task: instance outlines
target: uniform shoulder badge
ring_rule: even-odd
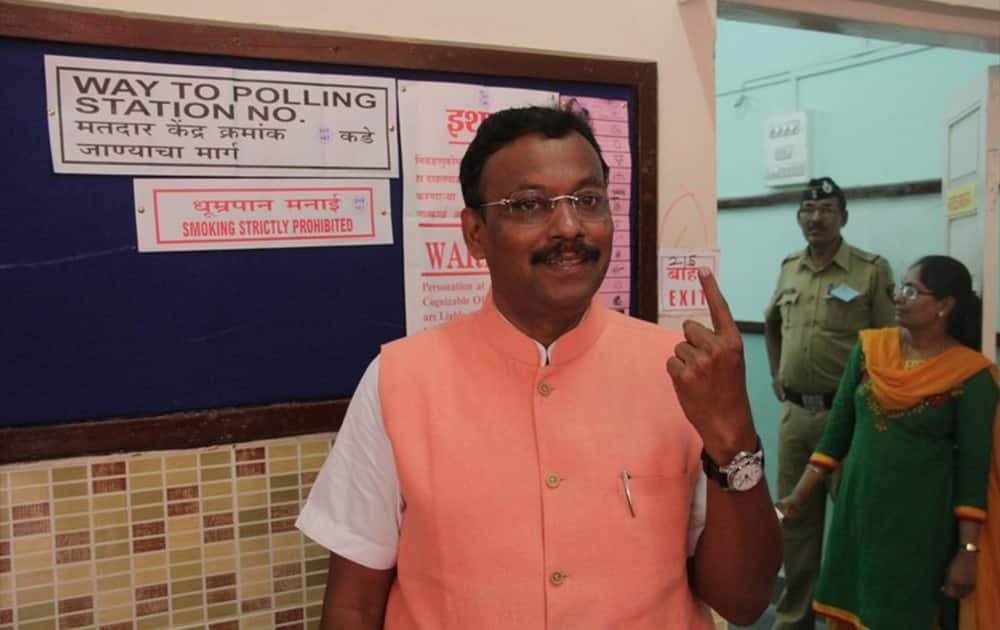
[[[849,246],[852,255],[857,257],[869,263],[873,263],[877,262],[881,257],[877,254],[872,253],[852,246]]]
[[[782,260],[782,266],[790,262],[800,260],[806,252],[806,250],[802,250],[791,253]]]

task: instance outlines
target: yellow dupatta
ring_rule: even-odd
[[[901,410],[911,407],[927,397],[947,391],[988,366],[995,381],[999,379],[997,366],[980,353],[964,346],[952,348],[912,368],[904,368],[899,327],[860,331],[860,336],[867,371],[872,382],[873,396],[882,408],[888,410]],[[998,404],[993,430],[993,446],[988,482],[986,520],[980,528],[976,586],[972,595],[960,601],[960,630],[986,630],[995,627],[1000,618],[1000,404]]]

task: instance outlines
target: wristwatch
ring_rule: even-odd
[[[760,439],[758,435],[756,452],[741,451],[726,465],[721,467],[717,465],[703,448],[701,456],[704,472],[708,478],[718,483],[724,491],[737,492],[742,492],[750,490],[758,484],[764,476],[764,456]]]

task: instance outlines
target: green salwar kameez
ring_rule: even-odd
[[[813,457],[835,464],[842,463],[843,473],[813,606],[820,614],[874,630],[930,629],[944,597],[941,591],[949,565],[956,552],[957,518],[984,512],[997,387],[987,369],[974,374],[956,387],[927,398],[907,410],[886,412],[875,401],[860,345],[853,350],[827,420],[827,427]]]

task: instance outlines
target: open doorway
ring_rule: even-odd
[[[782,407],[774,396],[762,328],[763,312],[774,291],[782,259],[806,246],[794,215],[805,183],[810,177],[831,176],[846,192],[850,219],[842,232],[847,242],[889,260],[896,280],[922,255],[948,252],[946,125],[954,95],[987,76],[989,67],[1000,63],[997,49],[973,38],[931,32],[924,40],[913,29],[858,26],[838,28],[836,19],[808,20],[773,12],[764,24],[760,12],[722,3],[719,8],[716,51],[716,101],[719,248],[724,253],[720,273],[723,289],[744,332],[749,389],[756,423],[769,457],[766,465],[772,493],[777,493],[777,426]],[[782,171],[772,151],[782,143],[768,143],[768,136],[792,133],[794,128],[805,133],[803,160]],[[996,256],[996,224],[988,231],[979,230],[980,247]],[[996,304],[996,277],[979,272],[979,288]],[[762,619],[753,628],[770,628],[774,616]],[[980,184],[980,213],[987,198]]]

